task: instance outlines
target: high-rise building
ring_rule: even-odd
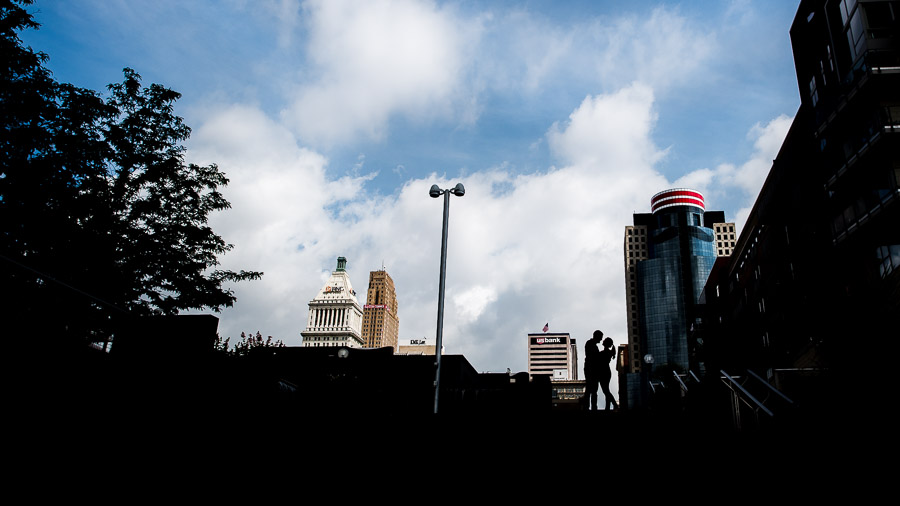
[[[326,283],[309,303],[309,313],[306,329],[301,332],[303,347],[341,346],[360,348],[364,346],[361,334],[362,312],[346,270],[346,257],[338,257],[337,266]]]
[[[651,213],[634,213],[634,224],[625,228],[624,247],[628,348],[622,356],[627,357],[628,386],[620,384],[621,395],[632,406],[639,401],[640,377],[646,356],[650,355],[656,367],[665,366],[682,373],[691,368],[689,337],[690,330],[701,318],[696,306],[703,287],[717,257],[731,254],[735,243],[735,227],[733,223],[725,223],[723,211],[706,211],[703,194],[691,189],[671,189],[657,193],[651,199]]]
[[[367,299],[363,312],[362,337],[366,347],[375,348],[390,347],[397,351],[399,329],[398,304],[394,284],[392,279],[385,269],[370,272]]]
[[[528,335],[528,370],[529,376],[542,375],[548,375],[553,380],[578,380],[578,360],[576,340],[570,338],[569,333],[537,333]]]
[[[736,374],[751,369],[791,397],[809,406],[818,403],[830,418],[835,405],[850,397],[860,406],[870,394],[878,404],[884,403],[879,386],[893,383],[893,373],[875,358],[896,356],[896,330],[900,324],[900,46],[900,0],[802,0],[790,31],[801,103],[791,127],[745,224],[730,262],[716,269],[705,288],[710,310],[704,341],[717,366]]]

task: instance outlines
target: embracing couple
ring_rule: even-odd
[[[609,384],[611,377],[610,363],[616,354],[613,348],[613,342],[611,338],[603,339],[603,331],[595,330],[592,337],[585,345],[585,351],[584,372],[586,380],[586,393],[589,397],[589,410],[597,410],[598,387],[602,388],[606,399],[605,409],[609,410],[611,404],[616,410],[619,406],[609,390]],[[599,350],[598,346],[602,340],[603,350]]]

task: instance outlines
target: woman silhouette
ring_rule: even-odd
[[[618,405],[615,399],[609,389],[609,385],[611,378],[611,370],[609,365],[616,353],[613,347],[613,340],[608,337],[603,340],[604,349],[600,352],[599,361],[601,365],[599,368],[600,384],[606,400],[605,409],[609,411],[611,403],[614,409],[618,410]]]

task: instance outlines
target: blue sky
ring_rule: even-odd
[[[236,247],[222,259],[224,267],[265,271],[263,281],[236,285],[237,304],[221,313],[220,334],[235,338],[242,331],[260,331],[296,346],[306,322],[308,302],[325,282],[337,256],[345,256],[356,291],[363,295],[369,271],[385,265],[398,287],[401,340],[434,338],[442,204],[426,195],[432,183],[447,187],[463,181],[468,195],[451,201],[447,296],[444,339],[446,353],[463,353],[479,371],[526,370],[526,336],[549,322],[551,331],[571,332],[581,346],[596,327],[620,343],[626,338],[622,236],[633,212],[648,212],[651,194],[670,187],[688,186],[705,192],[709,209],[720,209],[741,226],[799,105],[788,32],[799,2],[742,0],[697,2],[496,2],[228,0],[208,1],[71,0],[64,2],[41,1],[30,7],[42,29],[21,34],[27,44],[50,55],[49,67],[58,80],[98,90],[122,78],[122,67],[132,67],[149,83],[161,83],[183,93],[176,110],[193,129],[187,159],[200,163],[217,163],[232,181],[225,193],[234,207],[212,219],[215,229]]]

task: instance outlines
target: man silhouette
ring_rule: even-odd
[[[589,399],[588,410],[598,410],[597,401],[600,379],[604,368],[609,369],[606,364],[601,363],[601,354],[598,345],[603,339],[603,333],[599,330],[595,330],[591,339],[586,342],[585,348],[584,372],[586,381],[586,394]]]

